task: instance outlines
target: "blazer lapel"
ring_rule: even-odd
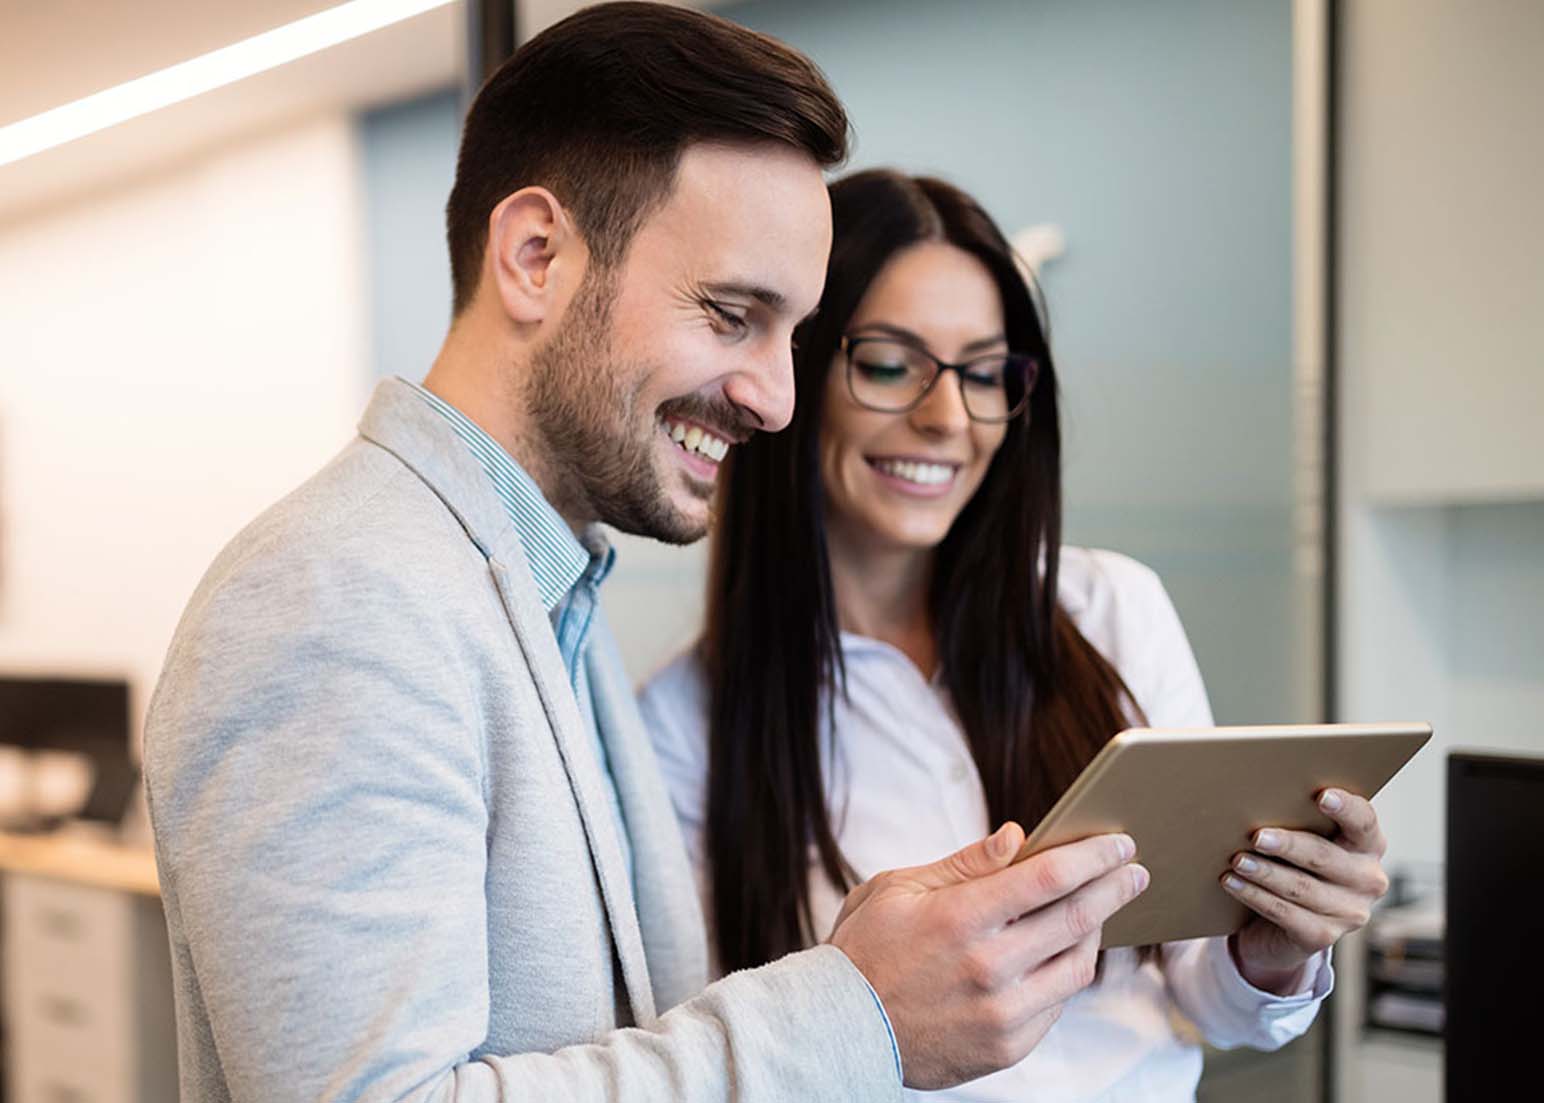
[[[641,1024],[652,1023],[656,1013],[635,900],[616,822],[595,751],[572,691],[551,627],[523,555],[514,569],[491,557],[488,563],[543,704],[580,812],[615,943],[634,1020]]]
[[[591,740],[579,710],[551,627],[517,533],[484,470],[445,419],[404,381],[392,378],[379,384],[360,424],[360,435],[395,455],[440,498],[487,561],[507,615],[545,709],[582,820],[634,1020],[641,1023],[653,1021],[655,1009],[636,906],[616,822]]]
[[[675,814],[614,640],[603,618],[598,615],[590,638],[587,663],[597,722],[604,739],[614,781],[628,826],[632,850],[635,890],[644,946],[657,1007],[664,1011],[697,994],[707,982],[707,951],[701,906]]]

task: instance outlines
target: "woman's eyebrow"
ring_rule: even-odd
[[[967,354],[978,351],[983,351],[998,345],[1003,345],[1007,344],[1006,334],[998,334],[993,336],[978,339],[970,342],[963,346],[961,352]]]
[[[876,321],[865,323],[855,328],[854,333],[863,333],[874,331],[919,345],[924,343],[919,335],[903,327],[889,323]]]
[[[868,322],[855,328],[855,333],[864,333],[876,331],[924,348],[927,344],[918,334],[904,327],[885,322]],[[1005,334],[997,334],[990,336],[976,339],[963,346],[960,352],[967,354],[987,349],[1007,342]]]

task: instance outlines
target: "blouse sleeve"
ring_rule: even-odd
[[[700,666],[691,652],[685,653],[655,675],[640,690],[638,703],[678,820],[706,914],[710,914],[707,881],[706,825],[708,752],[706,687]]]
[[[1168,943],[1162,948],[1161,967],[1169,993],[1183,1014],[1192,1021],[1209,1043],[1222,1049],[1242,1046],[1271,1051],[1302,1035],[1312,1023],[1321,1002],[1334,985],[1328,950],[1307,961],[1290,996],[1280,996],[1256,988],[1241,976],[1225,936]],[[1201,673],[1176,610],[1157,574],[1128,560],[1125,572],[1127,591],[1122,662],[1117,663],[1149,725],[1161,727],[1206,727],[1214,723]]]

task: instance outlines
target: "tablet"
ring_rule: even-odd
[[[1315,805],[1317,794],[1330,785],[1370,799],[1429,739],[1433,729],[1426,723],[1390,723],[1125,730],[1104,746],[1028,837],[1016,861],[1049,848],[1097,834],[1124,831],[1136,841],[1137,858],[1152,874],[1148,889],[1105,922],[1101,944],[1104,948],[1155,943],[1233,933],[1253,914],[1218,884],[1236,852],[1249,849],[1254,830],[1269,826],[1331,834],[1336,826]]]

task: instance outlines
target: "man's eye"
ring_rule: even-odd
[[[743,332],[748,326],[747,320],[729,309],[722,304],[711,300],[704,300],[703,304],[713,317],[716,323],[722,325],[728,331],[736,333]]]

